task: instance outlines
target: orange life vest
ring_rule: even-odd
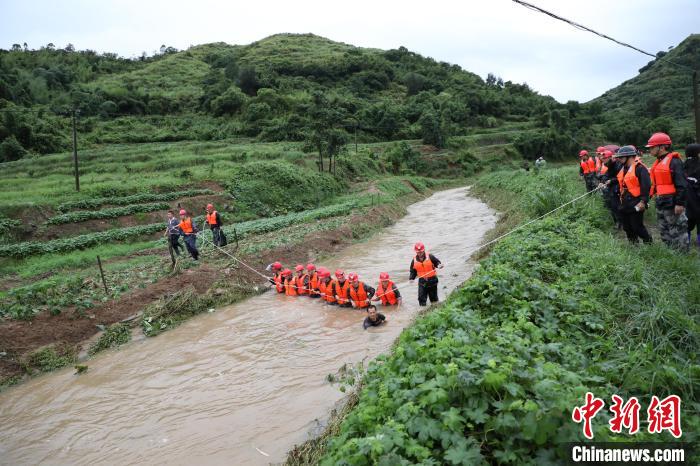
[[[293,277],[289,279],[284,279],[284,284],[285,294],[289,296],[296,296],[298,295],[296,285],[296,281],[294,277]]]
[[[603,165],[600,159],[601,158],[595,157],[595,162],[596,172],[600,172]]]
[[[652,194],[663,195],[672,195],[676,193],[676,188],[672,178],[672,174],[670,168],[671,159],[676,158],[680,159],[680,154],[674,152],[667,154],[660,162],[658,158],[652,166],[650,172],[652,183]]]
[[[599,172],[601,175],[605,175],[608,171],[608,166],[604,164],[602,164],[602,165]]]
[[[333,282],[333,290],[338,304],[345,304],[349,303],[348,292],[349,285],[349,281],[347,280],[341,285],[337,279]]]
[[[640,162],[635,161],[625,174],[624,172],[624,168],[618,172],[617,177],[620,188],[620,197],[623,197],[625,190],[630,193],[634,197],[639,197],[641,194],[641,189],[639,181],[636,175],[636,169],[637,165],[642,165],[646,170],[646,167]]]
[[[588,174],[595,173],[596,169],[596,161],[589,157],[590,158],[586,161],[581,161],[580,164],[583,170],[584,175]]]
[[[210,225],[216,225],[217,223],[217,218],[216,220],[217,213],[218,212],[214,211],[211,213],[207,213],[206,218],[206,222]]]
[[[297,293],[300,295],[309,294],[309,289],[305,286],[304,282],[304,278],[308,275],[304,274],[300,276],[295,276],[293,280],[295,285],[297,288]]]
[[[425,279],[435,277],[436,275],[435,267],[430,258],[429,254],[425,251],[425,259],[421,262],[416,256],[414,257],[413,266],[417,273],[417,277]]]
[[[314,272],[313,274],[309,276],[309,287],[310,293],[314,295],[318,295],[320,280],[318,277],[318,273]]]
[[[356,290],[352,285],[349,288],[350,297],[352,300],[353,307],[358,308],[363,308],[368,307],[370,303],[366,292],[364,286],[364,282],[359,282],[358,288]]]
[[[178,227],[182,230],[185,235],[189,235],[193,233],[193,228],[192,221],[190,217],[187,217],[179,223]]]
[[[321,281],[320,289],[324,300],[329,303],[335,303],[336,301],[334,290],[334,282],[333,280],[326,283]]]
[[[275,288],[278,293],[282,293],[285,291],[285,287],[283,281],[283,279],[280,273],[278,273],[274,275]]]
[[[395,284],[389,280],[388,285],[386,290],[382,287],[382,283],[380,280],[377,290],[377,295],[380,299],[383,305],[397,305],[398,300],[393,289]]]

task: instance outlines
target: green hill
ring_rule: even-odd
[[[527,86],[493,78],[486,81],[458,66],[423,57],[402,47],[388,51],[355,47],[312,35],[278,34],[244,46],[217,43],[194,46],[184,52],[165,47],[157,56],[126,59],[110,54],[45,47],[31,51],[16,45],[10,50],[0,50],[0,156],[5,160],[17,159],[27,152],[48,153],[70,148],[70,121],[67,116],[71,108],[79,109],[79,137],[82,145],[121,142],[157,142],[183,140],[213,140],[234,137],[252,137],[261,141],[306,140],[317,127],[331,127],[365,142],[421,138],[427,143],[442,146],[450,136],[469,134],[471,128],[493,128],[512,122],[523,122],[559,106],[553,98],[541,96]]]
[[[640,69],[637,76],[606,92],[593,101],[602,105],[606,114],[611,118],[638,117],[650,118],[669,117],[674,120],[686,121],[692,119],[692,71],[673,64],[676,63],[695,70],[700,68],[700,34],[695,34],[688,37],[676,47],[667,53],[659,52],[656,58]]]

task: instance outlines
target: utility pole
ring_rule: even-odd
[[[76,111],[77,110],[73,109],[72,114],[72,124],[73,146],[73,157],[74,161],[75,181],[75,187],[76,191],[80,192],[79,173],[78,163],[77,142],[76,117]]]
[[[693,73],[693,90],[694,106],[694,110],[696,138],[696,142],[700,143],[700,97],[698,87],[699,87],[698,78],[698,72],[696,69]]]

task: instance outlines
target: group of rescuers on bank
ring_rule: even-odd
[[[372,302],[380,302],[384,306],[400,306],[402,298],[399,290],[386,272],[380,273],[376,289],[360,281],[356,273],[345,274],[341,269],[336,270],[333,278],[329,269],[309,263],[305,266],[301,264],[296,265],[294,273],[279,262],[274,262],[266,268],[274,274],[269,280],[277,292],[289,296],[302,296],[321,299],[328,305],[366,310],[368,314],[363,324],[364,328],[380,325],[386,321],[386,317],[380,313]],[[426,252],[424,244],[419,242],[414,245],[415,255],[410,264],[409,271],[410,282],[418,278],[418,301],[420,306],[425,306],[429,299],[431,303],[438,302],[438,284],[437,269],[443,267],[441,261],[432,254]],[[198,260],[199,252],[196,246],[196,238],[198,231],[193,220],[186,210],[182,209],[179,212],[180,219],[175,218],[173,210],[168,212],[167,228],[164,234],[168,239],[169,245],[179,257],[182,246],[179,242],[179,237],[183,235],[186,249],[194,260]],[[225,246],[226,240],[221,228],[222,224],[221,217],[212,204],[208,204],[206,210],[205,224],[212,232],[212,242],[217,247]]]
[[[644,212],[648,207],[650,198],[655,196],[658,226],[662,241],[668,246],[681,251],[688,252],[692,233],[700,222],[700,144],[687,145],[685,164],[678,152],[672,152],[672,140],[667,133],[658,132],[651,136],[646,146],[652,156],[656,159],[650,169],[645,166],[637,149],[631,145],[620,147],[614,152],[603,147],[597,148],[595,157],[591,157],[585,149],[579,152],[580,175],[585,181],[588,192],[598,189],[602,191],[605,204],[618,228],[624,229],[629,242],[638,243],[640,238],[644,243],[652,243],[652,237],[644,225]],[[700,232],[697,237],[697,244],[700,248]]]

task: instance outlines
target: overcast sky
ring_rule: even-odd
[[[633,76],[650,58],[525,8],[509,0],[417,1],[356,0],[348,2],[298,0],[277,1],[166,0],[0,0],[0,48],[9,48],[14,43],[27,43],[32,49],[51,42],[60,48],[71,42],[76,48],[115,52],[126,57],[138,56],[145,50],[150,55],[163,44],[181,49],[204,43],[222,41],[233,44],[246,44],[276,33],[312,33],[358,46],[388,49],[401,46],[438,60],[457,64],[484,77],[490,72],[516,82],[525,82],[542,94],[548,94],[563,102],[572,99],[586,102]],[[699,32],[700,0],[570,0],[565,2],[552,0],[529,0],[534,4],[653,53],[677,44],[693,32]]]

